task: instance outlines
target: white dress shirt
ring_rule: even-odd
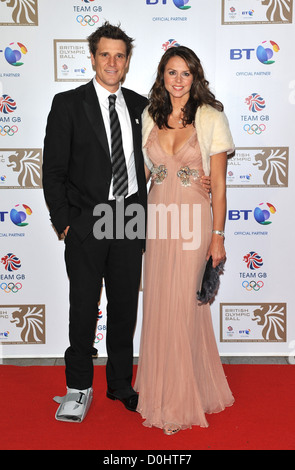
[[[109,102],[108,98],[111,94],[115,94],[117,96],[116,103],[116,109],[121,127],[123,148],[125,157],[128,176],[128,192],[127,197],[137,192],[138,190],[134,157],[133,140],[132,128],[129,114],[120,85],[116,93],[111,93],[98,83],[94,76],[93,81],[98,98],[102,113],[110,151],[111,155],[111,134],[110,129],[109,106]],[[114,199],[113,192],[113,181],[110,186],[109,199]]]

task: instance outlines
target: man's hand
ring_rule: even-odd
[[[61,239],[65,239],[67,235],[68,231],[70,227],[71,226],[67,226],[63,232],[62,233],[60,237]]]
[[[211,180],[210,176],[203,175],[201,178],[201,183],[204,189],[209,193],[211,192]]]

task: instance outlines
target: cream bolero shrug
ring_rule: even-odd
[[[203,167],[205,175],[210,175],[210,157],[213,155],[225,152],[229,155],[234,152],[234,145],[227,118],[225,114],[208,105],[202,105],[197,110],[195,118],[195,126],[202,156]],[[148,108],[144,109],[142,117],[142,142],[144,158],[146,166],[151,169],[153,165],[147,154],[145,146],[150,133],[155,124],[154,122],[148,113]]]

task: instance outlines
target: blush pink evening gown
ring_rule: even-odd
[[[204,175],[200,150],[196,133],[194,133],[178,152],[172,156],[165,153],[161,147],[158,137],[158,129],[155,125],[146,144],[149,157],[154,165],[153,177],[148,200],[148,231],[143,278],[143,319],[140,352],[135,388],[139,393],[138,411],[145,420],[143,424],[148,427],[155,426],[161,428],[168,423],[179,424],[183,430],[194,425],[208,427],[206,414],[219,412],[232,405],[234,400],[226,379],[220,359],[214,333],[209,305],[200,306],[196,297],[196,291],[200,286],[206,263],[206,256],[211,240],[212,220],[209,196],[200,183],[200,176]],[[163,212],[156,214],[161,205]]]

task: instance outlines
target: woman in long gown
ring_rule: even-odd
[[[225,376],[216,344],[209,305],[199,305],[195,292],[200,288],[206,262],[211,254],[214,267],[226,256],[224,245],[224,230],[226,211],[226,176],[227,154],[233,152],[234,146],[222,105],[210,91],[200,62],[194,52],[183,46],[168,49],[161,59],[156,80],[151,92],[150,103],[143,116],[143,142],[146,165],[152,176],[148,208],[148,228],[143,281],[144,285],[143,318],[140,354],[135,388],[139,393],[138,411],[145,420],[143,425],[159,427],[168,435],[195,425],[207,427],[206,413],[216,413],[233,404],[234,400]],[[201,183],[201,176],[211,175],[211,198]]]

